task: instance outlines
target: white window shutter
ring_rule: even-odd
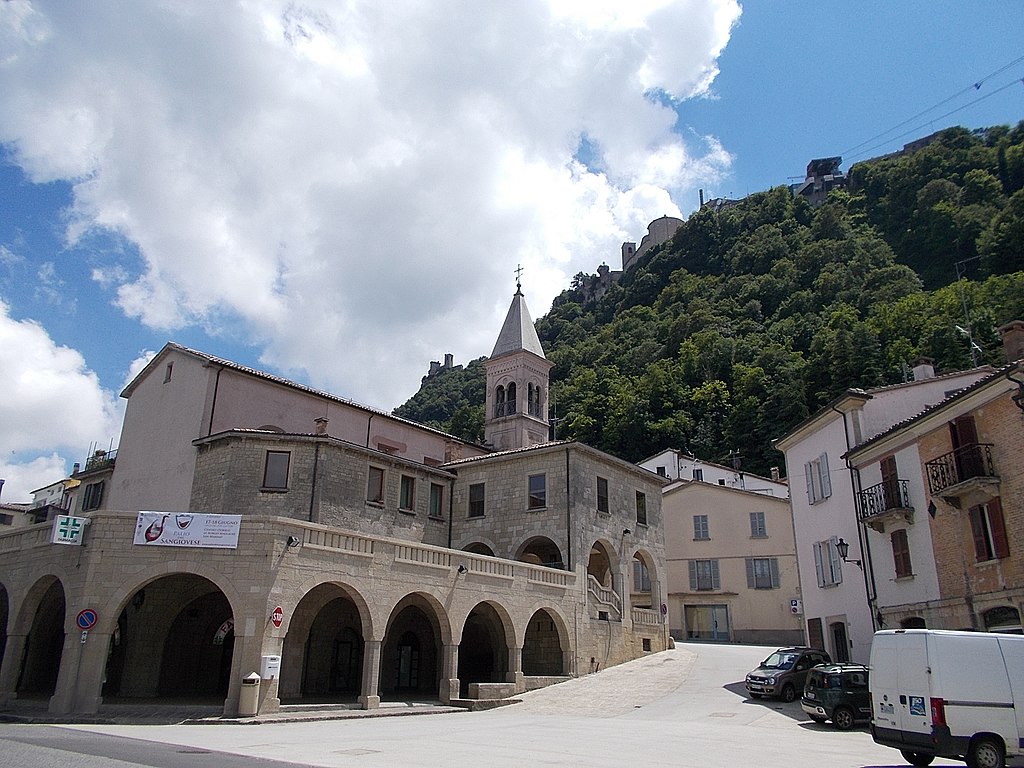
[[[838,584],[842,582],[842,575],[841,562],[838,551],[837,542],[837,537],[832,537],[828,543],[829,555],[830,559],[832,576],[831,583]]]
[[[823,453],[819,459],[819,468],[821,475],[821,494],[822,498],[829,498],[831,495],[831,485],[827,454]]]
[[[746,563],[747,585],[749,589],[754,589],[756,585],[754,567],[754,560],[751,558],[747,558]]]
[[[720,589],[719,565],[718,560],[711,560],[712,572],[712,585],[713,589]]]
[[[769,562],[771,578],[771,588],[777,588],[780,586],[779,568],[777,558],[771,558]]]
[[[697,572],[697,564],[695,560],[688,561],[690,584],[691,591],[697,591],[698,587]]]
[[[823,554],[821,547],[821,542],[814,542],[813,547],[814,556],[817,579],[818,587],[825,587]]]
[[[813,504],[816,500],[814,491],[813,470],[811,462],[808,462],[804,464],[807,490],[808,503]]]

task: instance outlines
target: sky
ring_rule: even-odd
[[[490,353],[514,292],[517,267],[531,313],[540,318],[576,273],[621,266],[621,242],[640,242],[651,219],[690,215],[700,197],[737,197],[799,180],[812,158],[842,155],[843,169],[952,124],[975,128],[1024,120],[1024,5],[1014,0],[876,2],[724,0],[519,0],[498,3],[461,0],[281,0],[110,2],[11,0],[0,3],[0,462],[0,502],[29,501],[32,491],[60,479],[95,448],[116,448],[125,404],[119,392],[165,343],[173,341],[389,411],[414,395],[431,362],[451,352],[459,365]]]

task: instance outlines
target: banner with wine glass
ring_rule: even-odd
[[[133,544],[139,545],[162,546],[219,548],[237,548],[241,515],[228,515],[193,513],[170,513],[142,511],[138,515]]]

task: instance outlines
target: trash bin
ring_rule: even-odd
[[[239,704],[239,715],[245,717],[256,716],[259,707],[260,675],[254,671],[242,679],[241,686]]]

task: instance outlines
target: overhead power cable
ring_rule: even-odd
[[[924,110],[888,129],[840,153],[845,156],[894,132],[967,93],[980,90],[986,81],[1002,73],[1024,61],[1024,56],[1021,56],[959,91]],[[929,120],[937,120],[959,110],[954,110],[946,115]],[[991,95],[1005,89],[1008,85],[994,91]],[[980,99],[963,106],[969,106],[980,101]],[[887,141],[893,140],[901,137],[890,137]],[[915,128],[910,131],[910,133],[920,129]],[[900,136],[908,135],[905,133]]]

